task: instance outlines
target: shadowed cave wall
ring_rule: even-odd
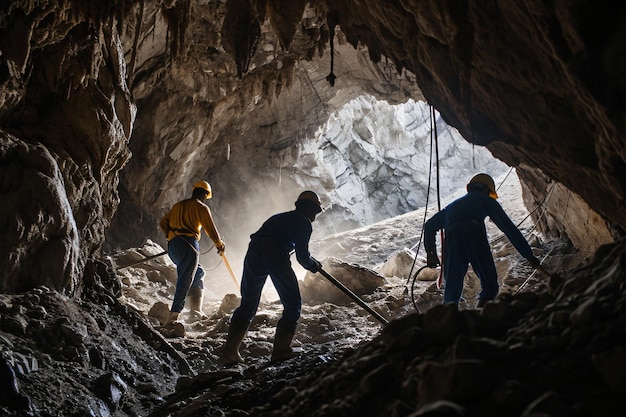
[[[297,158],[297,144],[334,110],[363,91],[392,102],[424,97],[470,142],[485,146],[498,158],[517,168],[531,206],[545,196],[550,182],[556,181],[575,196],[582,218],[560,219],[556,208],[544,222],[545,231],[592,236],[579,227],[580,223],[603,237],[585,244],[591,247],[606,239],[608,229],[617,237],[626,223],[624,207],[624,74],[624,6],[588,2],[527,2],[429,1],[379,2],[334,1],[254,2],[230,0],[226,2],[156,1],[103,2],[62,1],[43,4],[27,1],[3,3],[0,24],[0,110],[3,208],[2,283],[4,291],[19,291],[41,283],[73,293],[80,293],[83,271],[101,251],[107,235],[111,247],[128,246],[147,236],[159,239],[154,222],[173,201],[186,195],[190,180],[202,177],[214,182],[220,210],[232,210],[241,196],[253,192],[254,182],[234,181],[241,172],[225,170],[229,148],[251,156],[249,170],[261,176],[277,167],[276,154]]]

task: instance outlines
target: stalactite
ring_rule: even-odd
[[[177,56],[183,48],[185,43],[185,33],[189,24],[191,9],[191,0],[177,0],[172,7],[163,6],[162,13],[168,24],[168,28],[171,38],[170,42],[171,48],[171,53],[172,57]]]
[[[269,2],[267,6],[268,14],[273,30],[277,34],[280,44],[283,49],[288,50],[292,41],[298,25],[302,19],[303,14],[308,0],[280,0]]]
[[[338,19],[336,14],[332,13],[327,16],[329,28],[330,52],[331,61],[330,64],[330,72],[326,79],[332,87],[334,86],[336,77],[333,71],[334,69],[334,47],[335,27]]]
[[[227,4],[227,9],[222,28],[222,44],[226,52],[230,54],[236,61],[238,78],[241,78],[243,74],[248,71],[249,65],[252,57],[256,51],[261,34],[261,30],[258,15],[248,0],[229,0]]]

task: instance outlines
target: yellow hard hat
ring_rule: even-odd
[[[205,198],[208,199],[212,197],[212,191],[211,187],[209,183],[205,181],[199,181],[194,184],[193,189],[200,189],[204,190],[208,193],[207,194]]]
[[[495,184],[493,179],[489,174],[481,173],[476,175],[470,180],[469,184],[481,184],[485,186],[489,189],[489,196],[494,199],[498,198],[495,188]]]
[[[317,211],[318,213],[322,211],[321,202],[321,201],[317,193],[308,190],[303,192],[299,195],[299,196],[296,202],[297,206],[299,202],[303,201],[307,201],[311,202],[317,207]]]

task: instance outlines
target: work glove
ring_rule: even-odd
[[[314,273],[316,273],[322,268],[322,264],[317,260],[316,259],[311,257],[312,260],[314,264],[309,270]]]
[[[221,255],[225,250],[225,245],[224,241],[220,239],[215,245],[215,246],[217,250],[219,255]]]
[[[439,266],[440,265],[440,261],[436,253],[434,252],[428,252],[427,255],[427,266],[431,268],[435,268]]]
[[[527,258],[527,260],[534,269],[538,269],[541,267],[541,263],[539,259],[537,257],[533,256],[529,258]]]

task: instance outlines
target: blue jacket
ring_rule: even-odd
[[[296,257],[299,263],[306,269],[310,270],[316,265],[315,261],[311,258],[309,250],[309,243],[312,232],[312,226],[311,221],[302,214],[296,210],[292,211],[276,214],[265,221],[259,230],[250,236],[252,240],[259,239],[265,239],[271,241],[288,255],[291,251],[295,249]]]
[[[468,192],[466,195],[454,201],[427,221],[424,227],[424,247],[427,253],[431,252],[435,252],[435,236],[437,231],[444,228],[446,235],[456,227],[463,224],[468,221],[477,220],[483,222],[487,215],[507,237],[518,251],[524,258],[529,259],[534,257],[531,247],[521,233],[513,223],[496,200],[481,192]]]

